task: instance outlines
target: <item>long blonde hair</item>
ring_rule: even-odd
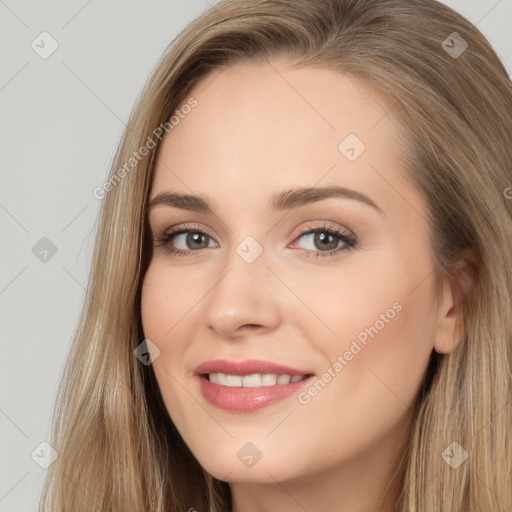
[[[448,354],[433,354],[415,405],[415,415],[399,475],[402,490],[396,512],[504,512],[512,507],[512,448],[511,444],[512,336],[512,87],[506,70],[484,36],[461,15],[434,0],[222,0],[186,27],[170,45],[148,81],[131,115],[112,165],[110,186],[102,188],[103,198],[87,293],[56,403],[51,443],[59,455],[48,471],[39,512],[106,512],[231,511],[230,485],[211,476],[201,467],[176,430],[164,406],[151,366],[143,365],[133,354],[144,338],[140,313],[141,284],[153,252],[146,211],[157,146],[130,169],[125,164],[171,117],[195,84],[212,69],[242,61],[263,62],[283,55],[299,66],[322,66],[361,80],[385,101],[400,126],[409,181],[427,198],[435,277],[451,282],[464,304],[464,323],[459,346]],[[454,441],[469,454],[457,469],[446,462],[446,451]],[[461,263],[471,252],[474,283],[468,294]]]

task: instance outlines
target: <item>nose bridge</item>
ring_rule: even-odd
[[[238,244],[226,258],[219,276],[208,295],[205,316],[206,326],[225,336],[229,336],[236,333],[239,328],[245,325],[258,326],[264,328],[275,328],[279,321],[280,315],[278,303],[271,282],[275,278],[267,266],[268,260],[262,245],[253,237],[247,236]]]

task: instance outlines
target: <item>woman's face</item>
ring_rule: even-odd
[[[179,121],[163,140],[158,155],[149,202],[164,193],[195,197],[161,200],[150,209],[149,220],[154,240],[172,228],[187,231],[170,238],[166,246],[155,242],[152,260],[143,281],[142,318],[145,337],[158,347],[152,364],[169,415],[200,464],[215,477],[233,482],[275,482],[328,471],[399,453],[399,444],[405,437],[412,406],[437,338],[440,314],[434,303],[434,278],[426,218],[426,204],[405,179],[399,160],[401,149],[389,109],[354,81],[333,71],[316,68],[291,69],[276,62],[272,65],[246,65],[217,70],[196,85],[183,104],[194,98],[198,104],[180,111]],[[220,359],[235,363],[258,359],[257,366],[217,366],[198,368],[201,364]],[[288,385],[283,374],[312,377]],[[287,366],[296,371],[265,367],[266,362]],[[198,373],[215,373],[210,383]],[[351,191],[334,193],[334,187]]]

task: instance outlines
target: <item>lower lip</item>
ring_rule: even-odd
[[[250,412],[280,401],[293,395],[299,392],[299,390],[310,383],[314,376],[308,377],[298,382],[271,386],[249,387],[232,387],[224,386],[211,382],[206,378],[202,376],[198,376],[200,389],[205,399],[212,404],[221,409],[230,411],[245,412]]]

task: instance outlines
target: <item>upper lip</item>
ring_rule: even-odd
[[[224,359],[217,359],[204,362],[196,367],[194,371],[195,375],[200,375],[212,373],[222,373],[230,375],[237,375],[244,376],[254,374],[275,374],[295,376],[313,375],[315,373],[308,370],[302,370],[279,364],[268,361],[258,360],[232,361]]]

